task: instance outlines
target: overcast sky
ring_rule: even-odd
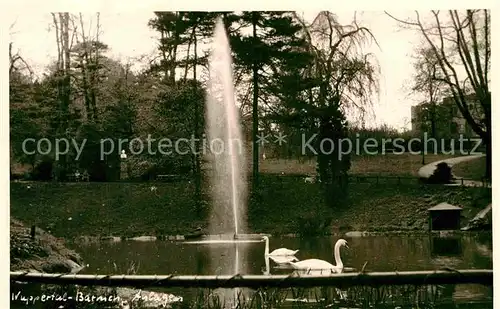
[[[410,107],[418,103],[418,99],[409,97],[404,87],[408,85],[413,73],[411,56],[420,38],[414,30],[403,30],[389,17],[381,10],[375,11],[364,11],[357,15],[358,22],[372,30],[378,42],[380,47],[373,45],[366,50],[376,55],[381,68],[380,93],[380,99],[375,98],[374,105],[375,120],[370,121],[370,125],[379,125],[384,123],[397,128],[410,128]],[[155,48],[155,34],[147,25],[148,20],[153,16],[152,10],[160,8],[143,6],[137,9],[126,6],[124,1],[124,6],[117,10],[101,10],[102,35],[100,39],[111,47],[110,55],[123,60],[145,54],[151,54]],[[15,48],[38,72],[55,58],[57,54],[54,31],[48,29],[51,22],[51,13],[35,10],[11,15],[9,24],[15,24],[10,31],[10,39],[14,44]],[[342,23],[348,23],[352,20],[353,11],[348,10],[336,11],[329,9],[338,15]],[[395,15],[402,18],[414,16],[411,10],[389,10]],[[306,18],[312,20],[319,10],[310,10],[304,12]],[[93,16],[88,13],[83,16]],[[86,28],[91,26],[87,23]]]

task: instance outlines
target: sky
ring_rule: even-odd
[[[403,86],[408,85],[413,73],[411,56],[416,45],[420,41],[417,33],[413,30],[401,29],[396,22],[382,11],[365,11],[357,13],[358,23],[371,29],[379,45],[372,44],[365,51],[373,53],[376,57],[380,66],[380,95],[373,100],[373,113],[376,119],[368,119],[367,125],[374,126],[385,124],[400,129],[411,127],[410,118],[411,106],[418,103],[415,98],[408,98],[408,92]],[[100,39],[110,47],[110,56],[126,61],[129,57],[133,58],[146,54],[152,54],[156,49],[155,32],[147,26],[148,21],[153,15],[152,10],[143,9],[141,10],[130,10],[101,12],[100,18],[101,32]],[[9,25],[13,25],[9,32],[9,39],[14,45],[14,51],[18,51],[29,64],[38,72],[54,60],[57,54],[55,39],[55,31],[50,27],[52,20],[50,13],[35,10],[11,15]],[[349,24],[354,16],[354,11],[344,10],[336,13],[341,23]],[[84,13],[85,26],[87,34],[90,28],[95,30],[95,15],[88,13]],[[403,18],[412,15],[412,11],[391,11],[395,16]],[[318,11],[304,11],[304,17],[312,21]]]

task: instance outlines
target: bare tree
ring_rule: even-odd
[[[100,27],[100,16],[98,12],[96,15],[96,25],[95,34],[90,34],[91,30],[87,33],[85,32],[84,19],[81,12],[78,19],[80,25],[80,29],[77,36],[77,45],[72,51],[78,55],[78,64],[82,81],[82,90],[84,97],[85,106],[87,114],[87,120],[95,122],[98,120],[98,107],[97,98],[99,75],[99,70],[101,66],[100,61],[100,50],[107,50],[107,46],[99,41]]]
[[[338,99],[338,103],[345,112],[352,112],[362,118],[371,110],[372,95],[379,92],[378,79],[379,68],[373,55],[362,51],[362,45],[371,40],[377,43],[375,38],[368,28],[358,25],[354,16],[352,24],[344,25],[339,23],[335,15],[327,11],[322,11],[317,16],[309,26],[302,18],[295,14],[295,18],[303,25],[303,34],[308,42],[309,50],[314,57],[314,65],[303,72],[308,76],[318,78],[324,81],[317,93],[310,93],[311,101],[317,101],[320,106],[326,106],[327,92],[332,92]],[[317,97],[318,101],[312,98]]]
[[[318,132],[319,146],[325,138],[335,141],[333,148],[338,149],[342,146],[338,142],[347,135],[347,127],[346,114],[350,113],[362,119],[370,112],[374,94],[378,93],[379,88],[378,79],[379,67],[373,55],[363,50],[363,45],[371,40],[377,42],[369,28],[358,25],[355,15],[351,24],[346,25],[340,24],[337,18],[333,13],[325,11],[319,13],[313,22],[309,25],[295,13],[295,17],[303,27],[303,36],[307,43],[305,49],[313,56],[313,64],[304,70],[303,75],[306,79],[314,80],[316,85],[307,89],[307,93],[304,97],[308,103],[304,108],[313,118],[312,129]],[[324,191],[327,204],[332,206],[342,204],[342,197],[345,197],[345,177],[350,167],[350,161],[349,156],[339,156],[320,151],[317,155],[317,169]]]
[[[12,100],[12,97],[14,97],[19,93],[19,89],[22,89],[22,92],[28,91],[29,85],[30,83],[26,81],[26,77],[28,77],[30,82],[33,80],[34,72],[29,64],[24,60],[19,51],[14,52],[13,49],[14,44],[11,40],[9,43],[9,98],[10,134],[11,142],[9,145],[11,158],[17,154],[17,158],[22,157],[17,150],[15,146],[16,134],[22,134],[19,129],[19,127],[14,124],[12,120],[17,117],[19,120],[19,114],[15,109],[19,108],[22,109],[29,100],[20,99],[23,103],[22,105],[16,104],[16,100]],[[26,156],[22,159],[30,162],[33,167],[34,165],[34,156],[28,157],[29,159],[26,160]],[[11,160],[10,167],[10,174],[12,175],[13,166],[17,160]],[[15,24],[15,21],[9,28],[11,34],[12,34],[12,30]],[[25,70],[29,72],[29,77],[25,74]]]
[[[29,73],[31,78],[33,78],[34,74],[34,72],[31,67],[23,58],[20,54],[19,52],[13,52],[13,42],[9,42],[9,74],[12,74],[14,71],[26,69]],[[23,66],[22,67],[18,67],[16,63],[21,62]]]
[[[418,31],[424,38],[430,52],[436,60],[439,75],[432,79],[444,83],[451,94],[459,110],[474,132],[479,135],[486,145],[487,165],[486,169],[487,177],[491,178],[491,98],[489,73],[491,65],[490,10],[470,10],[464,11],[450,10],[446,12],[432,11],[428,19],[424,20],[419,12],[415,11],[415,18],[411,20],[404,20],[397,18],[386,12],[387,15],[404,25]],[[470,101],[478,100],[483,115],[477,118],[473,111],[476,107]]]
[[[70,49],[71,49],[69,33],[69,26],[70,18],[69,13],[65,12],[66,13],[51,13],[56,33],[56,41],[58,53],[58,59],[56,64],[56,68],[59,79],[58,88],[59,100],[61,111],[64,115],[61,115],[61,122],[63,122],[66,117],[65,113],[69,109],[71,91],[70,86]]]
[[[70,52],[74,37],[74,32],[70,39],[70,15],[67,11],[60,13],[51,13],[56,33],[56,41],[58,53],[58,59],[56,64],[57,94],[58,108],[56,112],[56,119],[57,123],[56,130],[56,135],[61,136],[68,136],[70,127],[69,122],[70,106],[72,102],[71,79],[71,73]],[[65,172],[68,167],[66,156],[62,156],[61,160],[56,161],[55,168],[56,179],[60,177],[64,177]]]
[[[438,61],[434,55],[433,50],[426,47],[420,47],[416,49],[417,57],[416,61],[414,64],[415,75],[413,77],[413,81],[411,85],[411,91],[414,92],[424,94],[429,103],[429,113],[431,125],[431,134],[433,138],[436,138],[436,123],[437,119],[436,110],[436,105],[443,92],[443,88],[445,85],[442,81],[442,77],[440,73]]]

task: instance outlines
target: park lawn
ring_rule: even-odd
[[[452,171],[455,176],[460,177],[466,179],[477,180],[481,180],[486,174],[486,157],[480,157],[480,158],[468,161],[463,162],[453,165]]]
[[[155,184],[149,183],[107,183],[89,182],[85,183],[19,182],[11,182],[11,216],[20,220],[29,225],[35,224],[59,237],[73,237],[79,235],[140,235],[147,232],[149,235],[176,234],[192,230],[202,223],[202,216],[198,215],[195,210],[193,196],[194,189],[190,184],[182,183]],[[157,187],[157,193],[150,190],[153,185]]]
[[[417,173],[422,164],[422,155],[409,153],[395,154],[387,153],[389,154],[365,155],[353,155],[351,158],[351,164],[350,173],[356,175],[368,175],[397,176],[408,177],[413,176],[417,177]],[[304,160],[292,159],[279,159],[269,158],[265,160],[260,160],[259,165],[259,170],[261,173],[276,174],[282,174],[312,175],[316,174],[316,158],[304,158]],[[426,154],[424,159],[426,164],[436,161],[454,157],[458,155],[432,154]],[[21,174],[31,169],[29,165],[13,164],[13,173]],[[248,172],[251,173],[252,169],[251,159],[249,157]]]
[[[78,236],[119,236],[130,237],[144,235],[160,236],[192,233],[197,226],[208,228],[209,210],[196,212],[194,200],[194,185],[187,182],[168,183],[75,183],[11,182],[11,195],[10,212],[12,217],[25,222],[28,226],[34,224],[57,236],[71,239]],[[440,202],[447,202],[465,207],[464,215],[472,216],[491,201],[491,189],[450,187],[417,184],[349,183],[349,197],[347,206],[332,209],[325,207],[319,184],[306,184],[299,177],[280,177],[265,174],[261,176],[262,185],[257,199],[250,199],[248,205],[248,232],[278,234],[299,233],[330,233],[332,227],[339,229],[389,230],[408,229],[423,230],[427,219],[426,209]],[[151,184],[157,187],[156,193],[150,190]]]
[[[350,174],[361,175],[401,176],[404,177],[417,176],[418,171],[422,166],[422,155],[418,154],[404,153],[402,154],[355,155],[351,157],[351,163]],[[316,174],[316,159],[301,161],[294,159],[267,159],[260,162],[259,169],[261,173],[267,173],[278,174],[282,173],[289,174],[300,174],[311,175]],[[426,164],[436,161],[454,157],[454,155],[434,154],[426,154],[424,158]]]

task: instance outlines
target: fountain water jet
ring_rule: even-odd
[[[209,221],[209,235],[203,236],[202,240],[185,242],[192,244],[234,244],[261,241],[262,235],[256,234],[246,234],[246,175],[247,165],[243,140],[239,120],[239,110],[236,104],[232,72],[232,60],[230,47],[222,19],[218,19],[215,25],[212,50],[209,59],[209,76],[206,99],[206,129],[210,150],[206,158],[211,164],[210,178],[212,205],[212,211]]]
[[[239,120],[239,110],[236,104],[232,73],[232,59],[228,40],[222,19],[218,19],[214,31],[213,46],[209,61],[209,77],[206,101],[206,128],[210,149],[208,157],[212,167],[210,178],[212,205],[212,212],[210,217],[209,234],[200,241],[190,241],[186,243],[205,245],[210,245],[212,274],[241,274],[246,273],[247,264],[246,257],[246,252],[251,242],[261,242],[261,236],[247,234],[246,219],[246,172],[247,168],[245,150]],[[236,294],[244,291],[238,288],[233,290],[223,289],[218,292],[222,298],[230,298],[233,305],[237,303]]]
[[[210,178],[212,205],[212,211],[209,221],[209,235],[204,236],[202,240],[183,242],[188,244],[209,245],[211,258],[210,263],[211,272],[217,275],[245,274],[248,266],[247,251],[251,243],[262,243],[262,234],[247,234],[246,219],[246,172],[247,168],[245,152],[239,121],[239,110],[236,104],[232,74],[232,65],[231,52],[223,23],[220,18],[216,24],[214,31],[213,46],[209,61],[209,77],[206,100],[206,129],[210,150],[207,157],[212,167]],[[238,303],[237,294],[241,292],[245,295],[251,292],[244,289],[218,289],[217,293],[222,298],[231,299],[229,304],[234,305]]]
[[[213,47],[209,60],[209,78],[206,105],[206,126],[208,134],[213,169],[210,181],[212,186],[212,198],[214,205],[210,222],[210,234],[230,234],[237,235],[244,230],[243,221],[245,214],[245,173],[241,173],[246,167],[246,163],[239,122],[239,112],[235,102],[235,98],[232,74],[232,61],[229,44],[222,21],[218,19],[214,30]],[[215,141],[219,142],[219,147],[215,148]],[[239,149],[235,149],[234,143],[238,143]],[[231,212],[233,216],[228,216]]]

